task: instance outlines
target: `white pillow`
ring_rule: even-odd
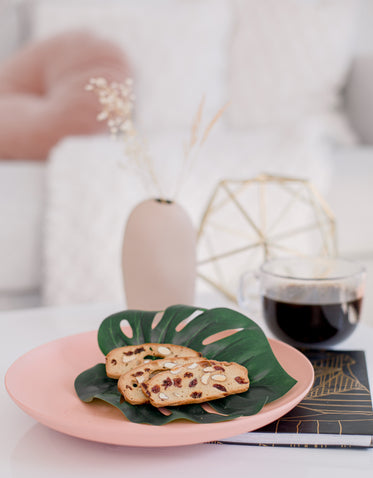
[[[231,20],[229,0],[119,0],[36,0],[34,15],[33,39],[43,39],[52,34],[68,29],[89,28],[118,43],[122,46],[132,65],[134,75],[137,98],[136,108],[138,125],[142,131],[150,130],[154,131],[180,127],[189,127],[202,96],[206,93],[206,112],[212,114],[226,102],[226,60],[231,30]]]
[[[240,128],[287,123],[294,123],[305,117],[324,118],[340,106],[339,92],[344,84],[352,58],[359,5],[359,0],[233,0],[236,8],[237,28],[233,39],[231,61],[229,72],[229,96],[232,102],[227,114],[227,118],[232,126]]]

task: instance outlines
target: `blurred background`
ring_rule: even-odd
[[[155,193],[141,186],[138,175],[129,164],[118,168],[126,154],[120,142],[111,141],[104,124],[95,121],[99,110],[97,98],[83,90],[90,78],[100,76],[117,81],[134,78],[136,125],[146,139],[166,196],[173,198],[175,182],[182,168],[183,146],[190,134],[191,124],[201,98],[205,97],[205,117],[207,121],[229,100],[229,106],[214,129],[176,195],[198,228],[214,186],[222,179],[248,179],[263,172],[309,179],[325,198],[336,218],[338,254],[365,262],[369,271],[373,270],[372,182],[373,172],[373,1],[367,0],[105,0],[0,0],[0,309],[96,302],[122,302],[123,292],[120,265],[120,247],[126,220],[134,205]],[[373,282],[369,277],[365,311],[373,310]],[[367,311],[366,320],[373,322]]]

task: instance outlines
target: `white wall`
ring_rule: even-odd
[[[373,53],[373,0],[356,0],[361,1],[362,5],[361,14],[361,27],[358,34],[357,43],[357,49],[359,53]]]
[[[18,44],[18,36],[17,19],[16,10],[12,6],[12,2],[9,0],[0,0],[0,61],[2,60],[10,54]]]
[[[0,0],[0,61],[10,54],[19,44],[25,36],[25,25],[27,22],[27,15],[29,15],[32,7],[32,0]],[[359,30],[357,41],[357,51],[361,53],[373,52],[373,0],[355,0],[362,4],[361,23],[361,27]]]

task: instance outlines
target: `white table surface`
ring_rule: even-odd
[[[38,423],[18,408],[8,395],[3,384],[0,399],[1,420],[0,433],[0,478],[46,477],[50,478],[99,477],[132,477],[163,478],[182,476],[198,477],[257,476],[261,478],[277,476],[296,477],[330,477],[332,473],[339,478],[373,477],[373,449],[327,449],[203,444],[190,446],[166,448],[144,448],[115,446],[91,442],[68,436],[50,429]],[[77,333],[96,329],[106,316],[121,309],[120,305],[97,305],[10,311],[0,313],[1,339],[1,372],[3,377],[14,360],[33,348],[54,339]],[[370,383],[373,384],[373,328],[364,323],[364,319],[352,337],[339,345],[339,349],[361,349],[366,351]],[[215,306],[225,305],[216,302]],[[260,324],[269,336],[264,326]]]

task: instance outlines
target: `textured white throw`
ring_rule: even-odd
[[[61,143],[51,155],[47,173],[47,204],[44,237],[44,265],[43,292],[45,304],[121,301],[124,297],[121,272],[121,247],[125,224],[130,212],[137,203],[146,198],[154,196],[154,191],[142,188],[137,175],[131,168],[124,169],[118,165],[124,158],[122,145],[104,137],[92,138],[70,138]],[[263,132],[255,134],[234,134],[217,129],[211,137],[206,148],[202,150],[189,174],[185,179],[177,199],[190,215],[196,227],[217,181],[224,178],[248,178],[263,172],[286,174],[314,178],[319,187],[324,188],[328,179],[326,152],[310,132]],[[176,180],[182,164],[182,134],[148,137],[158,177],[162,179],[166,197],[173,197]]]

